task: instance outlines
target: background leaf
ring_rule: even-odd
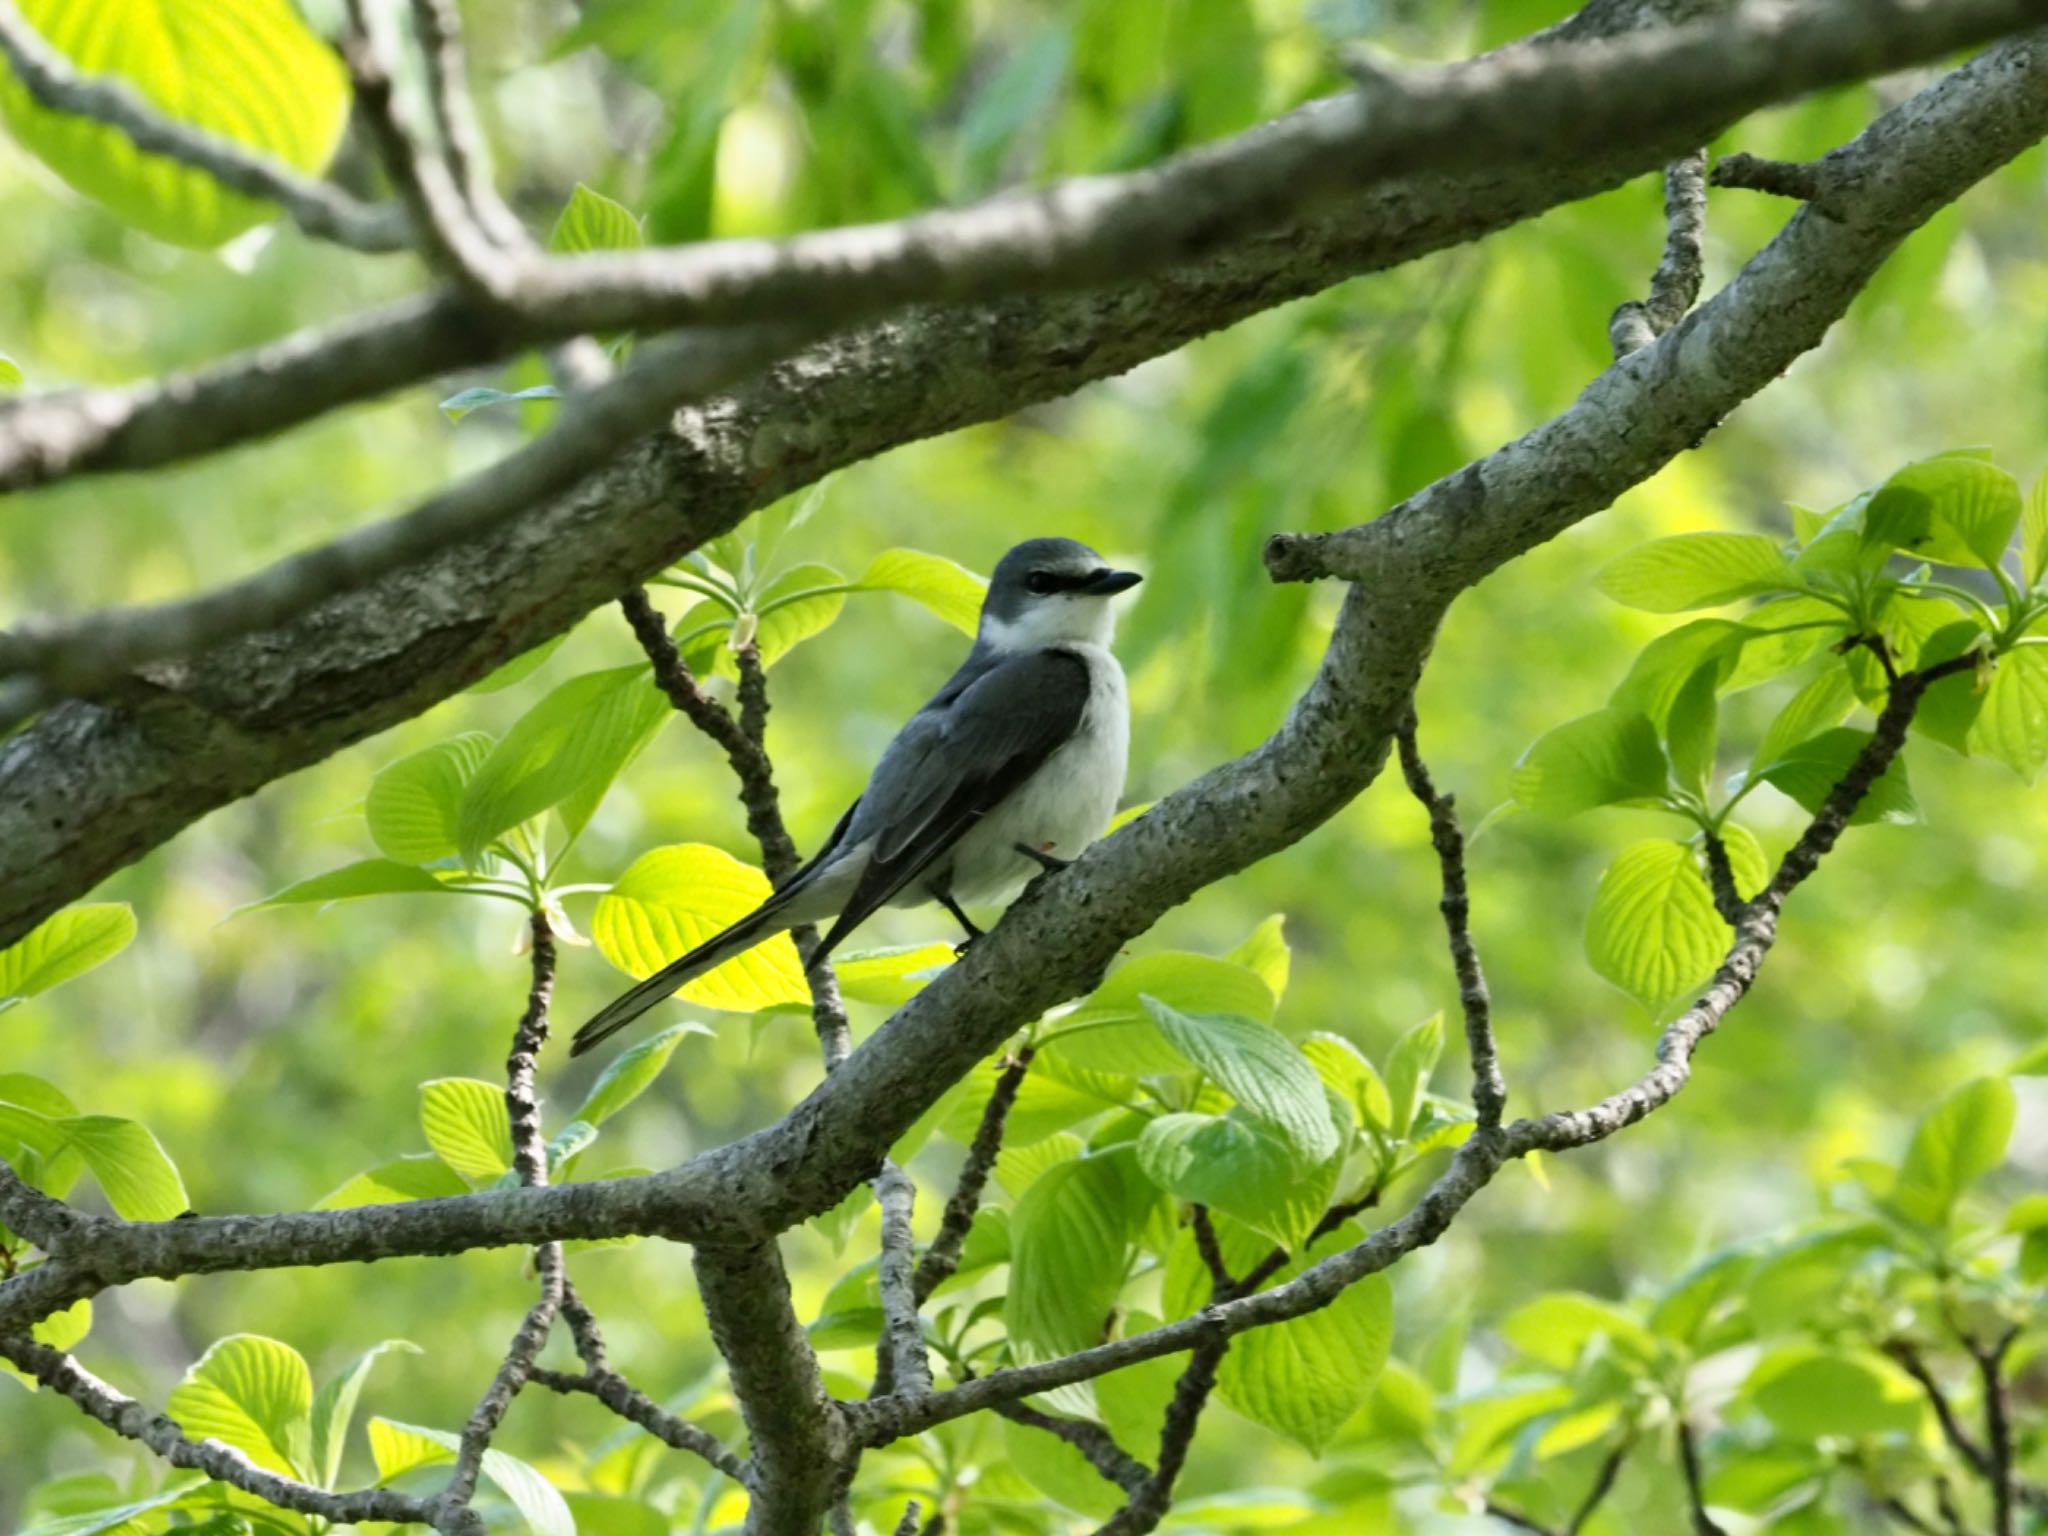
[[[681,844],[652,850],[636,859],[599,901],[592,919],[592,938],[599,951],[617,967],[636,977],[646,977],[751,911],[770,895],[773,887],[758,870],[707,844]],[[677,994],[686,1001],[727,1011],[752,1012],[782,1004],[808,1007],[810,995],[794,945],[786,935],[777,935],[694,980]]]

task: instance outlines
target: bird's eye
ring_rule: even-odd
[[[1050,571],[1039,570],[1031,572],[1027,577],[1025,583],[1027,591],[1035,595],[1049,595],[1058,589],[1058,581]]]

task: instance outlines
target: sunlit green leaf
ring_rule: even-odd
[[[132,909],[125,903],[85,903],[66,908],[52,915],[14,944],[0,951],[0,1010],[8,1000],[32,997],[90,970],[121,952],[135,938],[136,924]]]
[[[397,894],[461,894],[461,889],[412,864],[380,858],[363,860],[296,883],[236,910],[236,914],[292,904],[322,904],[376,895]]]
[[[1406,1136],[1414,1124],[1436,1064],[1440,1058],[1445,1038],[1443,1016],[1438,1013],[1405,1031],[1387,1058],[1386,1089],[1389,1105],[1388,1130],[1396,1137]]]
[[[707,844],[679,844],[652,850],[636,860],[598,902],[590,924],[593,942],[610,962],[634,977],[646,977],[753,910],[773,892],[760,871]],[[810,994],[794,945],[786,935],[775,936],[689,983],[678,995],[686,1001],[717,1009],[749,1013],[780,1004],[809,1006]]]
[[[1797,801],[1806,810],[1817,813],[1871,740],[1871,733],[1840,727],[1821,732],[1785,749],[1759,776]],[[1908,823],[1921,819],[1907,776],[1903,756],[1898,756],[1869,788],[1849,818],[1850,825],[1866,825],[1878,821]]]
[[[511,658],[468,687],[465,692],[472,694],[489,694],[501,691],[522,681],[546,663],[568,638],[569,631],[565,631]]]
[[[347,1436],[365,1380],[379,1357],[394,1351],[421,1355],[419,1347],[404,1339],[387,1339],[368,1348],[319,1390],[312,1403],[310,1415],[310,1466],[321,1485],[332,1489],[338,1485]]]
[[[454,1171],[475,1184],[493,1180],[511,1167],[512,1155],[509,1116],[502,1087],[476,1079],[445,1077],[420,1084],[420,1124],[430,1147]]]
[[[986,582],[949,559],[917,550],[898,547],[878,553],[856,585],[865,590],[890,591],[912,599],[969,636],[975,633]]]
[[[1654,1011],[1706,977],[1720,959],[1728,938],[1693,850],[1686,844],[1662,839],[1639,842],[1624,851],[1603,875],[1587,920],[1586,950],[1594,970]]]
[[[163,113],[185,124],[219,135],[301,173],[318,173],[334,153],[347,117],[349,95],[345,73],[335,53],[306,27],[288,0],[241,0],[229,7],[203,0],[18,0],[26,21],[84,74],[121,80]],[[210,174],[137,149],[122,132],[72,114],[43,108],[9,75],[0,71],[0,109],[17,139],[78,190],[99,200],[143,230],[175,244],[210,248],[277,214],[275,207],[228,190]]]
[[[133,1120],[92,1114],[56,1122],[70,1146],[80,1154],[116,1213],[131,1221],[158,1221],[173,1219],[189,1208],[189,1200],[178,1171],[152,1132]]]
[[[1760,1410],[1784,1434],[1796,1440],[1811,1440],[1830,1435],[1853,1437],[1914,1430],[1920,1422],[1925,1403],[1917,1385],[1905,1373],[1878,1356],[1859,1353],[1831,1353],[1813,1345],[1797,1345],[1765,1357],[1750,1375],[1746,1388]]]
[[[1276,1244],[1290,1250],[1299,1245],[1320,1218],[1334,1188],[1338,1170],[1335,1157],[1304,1173],[1294,1153],[1281,1137],[1238,1109],[1224,1115],[1168,1114],[1149,1122],[1137,1144],[1138,1162],[1147,1175],[1164,1190],[1184,1200],[1220,1210],[1272,1238]]]
[[[2003,1076],[1979,1078],[1952,1093],[1922,1119],[1915,1131],[1892,1194],[1893,1203],[1917,1220],[1936,1226],[1945,1224],[1956,1203],[1973,1182],[2003,1161],[2016,1116],[2016,1099],[2010,1081]]]
[[[712,1031],[700,1023],[685,1021],[668,1027],[611,1059],[576,1112],[577,1118],[598,1126],[643,1093],[657,1079],[675,1049],[688,1034],[711,1035]]]
[[[1267,983],[1249,967],[1195,953],[1168,951],[1139,955],[1116,969],[1099,988],[1047,1032],[1047,1050],[1082,1069],[1128,1076],[1185,1071],[1188,1063],[1161,1038],[1141,1002],[1147,994],[1182,1010],[1228,1012],[1270,1021],[1277,1004]]]
[[[412,1154],[395,1159],[357,1174],[316,1203],[314,1209],[335,1209],[464,1194],[470,1189],[467,1183],[436,1154]]]
[[[1521,1353],[1561,1373],[1569,1372],[1577,1363],[1583,1351],[1597,1339],[1603,1339],[1640,1367],[1656,1359],[1656,1340],[1642,1323],[1618,1306],[1582,1292],[1549,1292],[1522,1304],[1500,1323],[1500,1332]]]
[[[482,1459],[482,1473],[516,1509],[532,1536],[577,1536],[577,1526],[560,1491],[533,1466],[497,1449],[486,1449]],[[372,1444],[382,1481],[412,1466],[444,1458],[459,1446],[459,1436],[446,1431],[377,1418],[370,1421]],[[439,1448],[445,1455],[437,1457],[426,1454],[428,1446]]]
[[[1247,939],[1225,957],[1228,961],[1249,968],[1263,980],[1277,1001],[1284,996],[1289,978],[1291,954],[1285,935],[1285,914],[1275,913],[1265,918]]]
[[[578,181],[549,235],[549,249],[558,254],[639,248],[647,242],[639,219],[624,205]]]
[[[1011,1223],[1012,1261],[1004,1312],[1011,1339],[1029,1355],[1052,1356],[1098,1342],[1109,1310],[1122,1287],[1127,1254],[1160,1194],[1138,1168],[1134,1150],[1128,1145],[1105,1152],[1056,1162],[1034,1180],[1017,1203]]]
[[[165,1408],[192,1440],[218,1439],[244,1453],[260,1467],[302,1479],[311,1475],[311,1416],[314,1390],[306,1361],[290,1346],[258,1334],[237,1334],[215,1342],[172,1391]]]

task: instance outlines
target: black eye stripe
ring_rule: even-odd
[[[1064,573],[1045,570],[1031,572],[1026,581],[1027,589],[1037,595],[1045,595],[1076,590],[1086,586],[1105,572]]]

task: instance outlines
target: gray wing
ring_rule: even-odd
[[[873,850],[865,870],[823,945],[828,952],[846,933],[886,903],[957,842],[971,826],[1032,776],[1079,728],[1091,688],[1086,662],[1064,650],[1037,650],[1002,661],[984,673],[943,708],[924,711],[905,727],[879,764],[844,839],[851,846],[872,838]]]

